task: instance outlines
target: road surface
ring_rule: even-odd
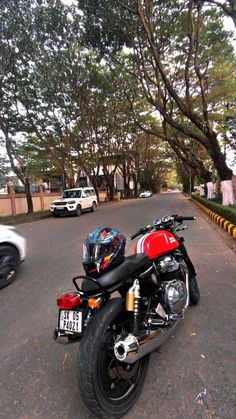
[[[126,419],[215,418],[229,419],[236,417],[236,393],[235,388],[236,366],[235,328],[236,316],[236,256],[223,238],[219,228],[210,221],[186,198],[181,194],[168,193],[155,196],[149,199],[139,199],[101,205],[96,213],[87,213],[80,217],[50,218],[32,223],[19,225],[18,229],[28,240],[28,258],[21,267],[15,282],[0,292],[0,419],[76,419],[94,418],[84,405],[77,390],[76,371],[78,344],[64,346],[56,344],[51,337],[57,322],[56,296],[65,290],[72,289],[71,277],[83,273],[81,266],[82,244],[83,239],[90,230],[99,225],[108,225],[116,227],[128,237],[141,226],[149,223],[155,218],[168,214],[196,215],[199,220],[187,223],[189,227],[184,234],[188,251],[196,267],[201,294],[201,300],[198,306],[192,307],[187,313],[182,323],[164,346],[157,352],[152,353],[147,379],[142,395],[131,411],[127,414]],[[132,252],[133,244],[127,239],[127,254]]]

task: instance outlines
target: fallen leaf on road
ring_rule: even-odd
[[[195,399],[195,402],[203,406],[207,407],[207,391],[205,388],[203,391],[199,393]]]
[[[62,364],[62,369],[64,367],[68,354],[66,351]]]

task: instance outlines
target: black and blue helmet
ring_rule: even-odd
[[[86,238],[83,244],[83,264],[85,272],[87,276],[97,277],[123,262],[124,258],[126,239],[117,229],[108,227],[98,227],[91,231]]]

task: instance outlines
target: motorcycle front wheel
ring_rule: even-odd
[[[119,362],[115,357],[113,348],[116,336],[120,334],[127,329],[129,321],[121,299],[112,299],[90,320],[80,345],[77,373],[79,388],[83,399],[86,405],[96,416],[106,418],[116,418],[121,417],[127,413],[137,400],[142,390],[144,384],[148,366],[149,356],[147,355],[131,365]]]
[[[199,302],[200,298],[200,293],[198,285],[197,279],[195,276],[191,276],[190,274],[189,283],[189,287],[190,299],[190,303],[191,305],[195,305]]]

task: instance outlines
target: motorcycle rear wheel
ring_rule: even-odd
[[[123,306],[122,299],[112,299],[90,320],[83,338],[80,345],[78,360],[77,375],[79,388],[83,399],[88,408],[99,417],[108,418],[116,418],[121,417],[129,411],[140,395],[145,381],[149,359],[148,355],[131,365],[125,364],[120,362],[115,358],[113,349],[115,337],[123,331],[127,324],[127,313]]]

